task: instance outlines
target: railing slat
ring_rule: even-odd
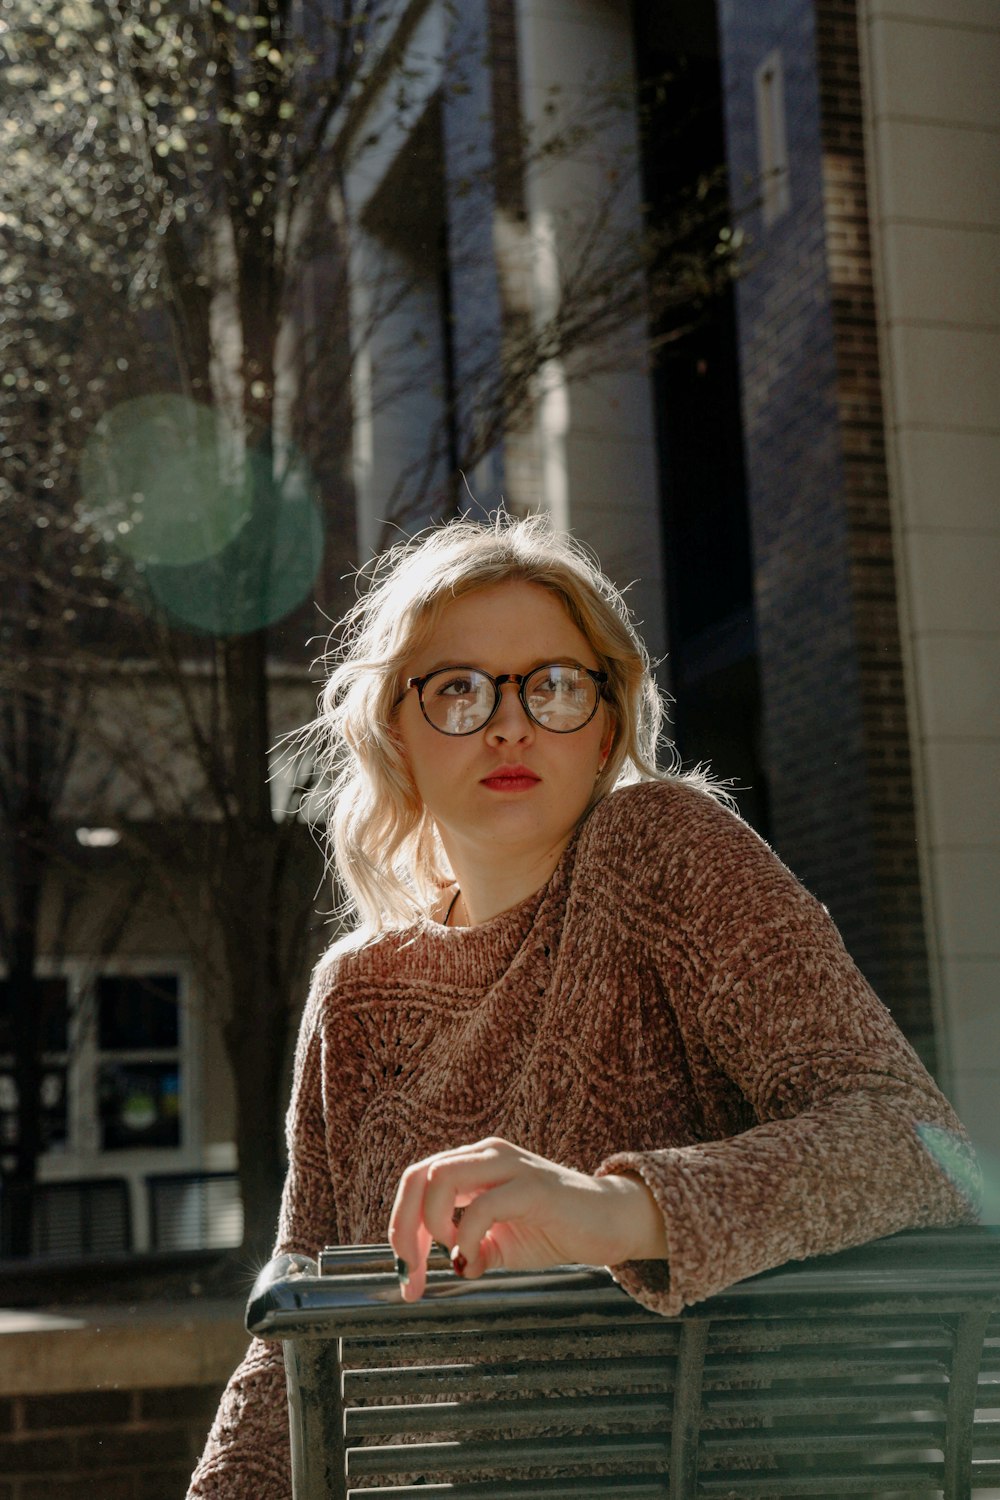
[[[632,1469],[644,1464],[666,1472],[671,1449],[668,1439],[647,1434],[609,1435],[593,1434],[583,1445],[577,1435],[534,1440],[504,1439],[502,1446],[504,1468],[516,1472],[553,1468],[566,1474],[598,1464],[602,1467]],[[489,1442],[443,1441],[435,1443],[384,1445],[374,1448],[347,1448],[347,1473],[349,1479],[405,1472],[449,1474],[496,1468],[497,1445]]]

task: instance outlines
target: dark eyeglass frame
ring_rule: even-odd
[[[411,688],[416,688],[421,712],[427,723],[438,732],[449,737],[463,737],[480,732],[489,725],[502,703],[502,687],[509,682],[517,683],[519,700],[529,720],[540,728],[555,734],[571,734],[579,731],[592,721],[603,698],[607,698],[608,673],[569,662],[543,663],[525,674],[505,673],[495,676],[478,667],[462,664],[440,668],[421,677],[412,677],[407,680],[404,692],[397,701],[397,705]],[[526,699],[525,685],[534,676],[554,667],[568,668],[585,673],[597,685],[598,691],[593,708],[585,720],[571,729],[555,729],[543,723],[534,715]],[[485,720],[470,730],[452,732],[434,723],[427,713],[423,695],[426,684],[436,676],[464,671],[473,672],[491,682],[494,689],[494,704]]]

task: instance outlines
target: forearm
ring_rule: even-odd
[[[934,1125],[955,1160],[950,1172],[927,1138],[930,1122],[917,1120],[911,1100],[892,1096],[884,1083],[789,1118],[767,1122],[733,1138],[686,1147],[611,1157],[598,1172],[611,1175],[640,1174],[659,1204],[670,1241],[668,1276],[615,1261],[616,1272],[626,1289],[657,1311],[671,1315],[735,1282],[785,1261],[833,1251],[909,1227],[961,1222],[973,1216],[975,1167],[961,1133],[947,1124]]]

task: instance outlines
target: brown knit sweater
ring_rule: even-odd
[[[323,1243],[384,1241],[398,1177],[407,1163],[492,1133],[586,1172],[639,1171],[665,1216],[671,1260],[618,1266],[614,1273],[631,1295],[666,1315],[769,1266],[861,1242],[909,1226],[958,1222],[974,1216],[969,1200],[940,1170],[923,1143],[962,1163],[962,1127],[850,959],[827,914],[747,826],[695,786],[677,781],[632,785],[606,797],[582,824],[547,885],[521,904],[478,927],[450,929],[428,920],[369,944],[338,943],[320,964],[302,1022],[288,1125],[290,1163],[276,1249],[315,1253]],[[281,1346],[255,1341],[228,1386],[188,1496],[217,1500],[288,1500],[291,1491]]]

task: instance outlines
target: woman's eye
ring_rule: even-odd
[[[470,697],[476,695],[478,684],[474,679],[467,675],[459,675],[442,679],[436,686],[437,696],[460,697]]]

